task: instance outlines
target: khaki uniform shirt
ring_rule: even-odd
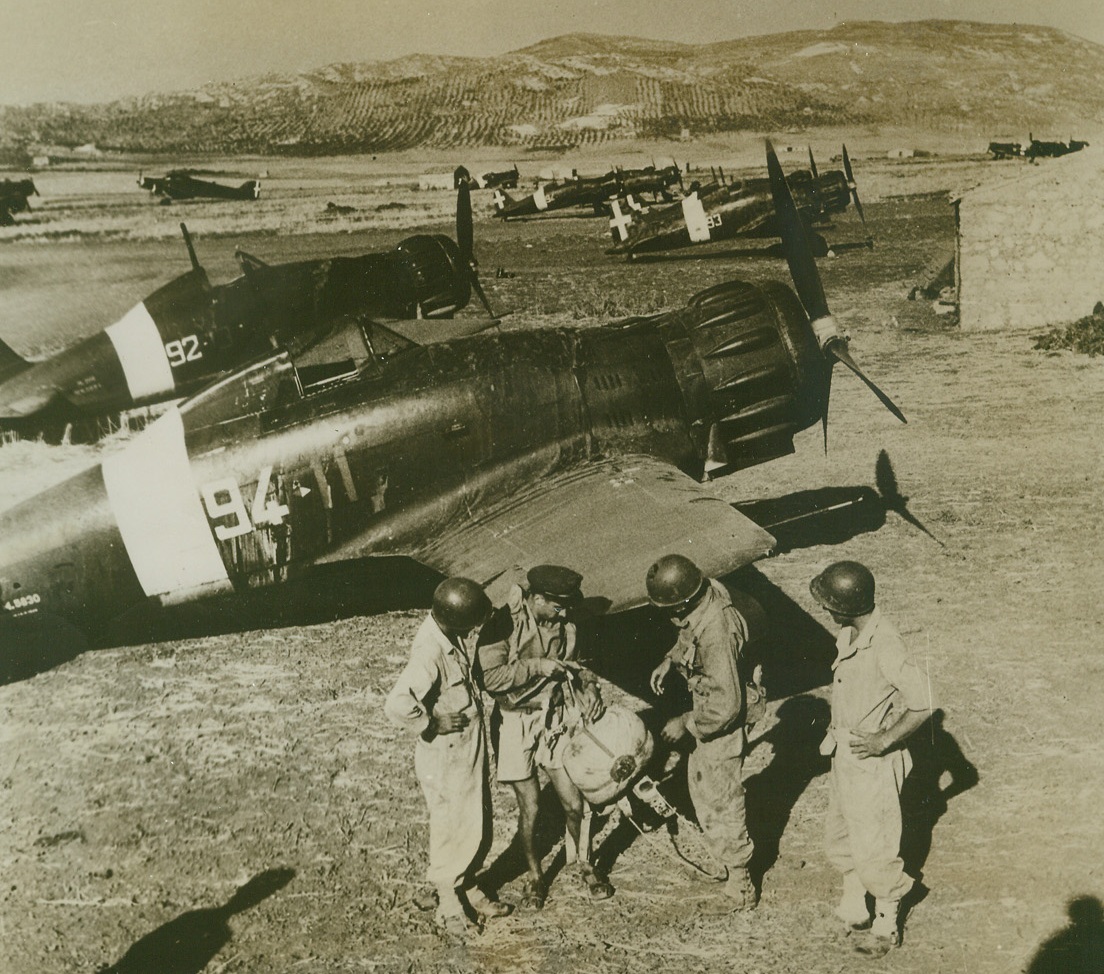
[[[443,633],[431,615],[427,616],[412,641],[410,660],[386,700],[384,710],[389,719],[398,726],[423,735],[429,725],[431,713],[466,713],[473,724],[481,721],[479,692],[472,666],[475,650],[475,640],[468,636],[456,645]]]
[[[852,732],[873,733],[894,725],[905,710],[929,711],[935,706],[926,673],[912,661],[897,630],[876,607],[864,629],[858,635],[853,627],[842,627],[837,639],[837,657],[833,664],[832,713],[831,727],[821,747],[821,754],[832,754],[838,743],[846,745]],[[850,752],[844,745],[838,753]]]
[[[478,654],[485,687],[504,709],[537,710],[546,705],[558,685],[558,681],[540,675],[536,665],[543,659],[574,660],[576,656],[576,625],[564,619],[557,619],[550,623],[539,624],[530,613],[522,587],[515,585],[510,589],[506,604],[497,610],[480,634]]]

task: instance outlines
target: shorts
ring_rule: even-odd
[[[563,768],[563,751],[568,736],[563,733],[548,734],[545,725],[547,715],[544,710],[520,711],[499,709],[500,721],[496,738],[497,780],[504,783],[525,780],[535,776],[538,768],[557,770]],[[554,738],[549,748],[549,738]]]

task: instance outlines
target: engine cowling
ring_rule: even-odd
[[[730,472],[793,452],[793,434],[818,422],[823,412],[828,385],[829,370],[799,298],[787,287],[777,282],[756,283],[728,281],[693,296],[684,309],[668,317],[660,326],[691,413],[691,428],[709,475]]]

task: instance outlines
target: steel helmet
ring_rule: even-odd
[[[870,570],[860,563],[852,561],[840,561],[829,566],[810,582],[810,592],[819,603],[830,611],[845,616],[856,617],[873,611],[875,604],[875,579]]]
[[[474,581],[461,577],[451,577],[440,583],[433,594],[431,614],[441,629],[456,632],[467,632],[484,623],[493,609],[490,600],[480,585]]]
[[[657,607],[671,608],[687,602],[700,591],[705,581],[703,573],[693,561],[683,555],[675,554],[668,554],[657,560],[649,569],[646,576],[646,585],[650,601]]]

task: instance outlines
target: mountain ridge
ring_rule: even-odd
[[[134,152],[298,153],[313,154],[479,146],[529,148],[543,144],[580,144],[639,138],[685,138],[735,130],[774,131],[829,127],[905,126],[936,131],[1037,131],[1066,135],[1104,127],[1104,47],[1055,28],[927,19],[908,23],[846,22],[827,30],[804,30],[695,44],[573,32],[490,58],[416,54],[392,60],[330,64],[295,74],[268,74],[167,94],[150,94],[98,105],[53,104],[0,108],[0,154],[25,153],[40,144],[83,145]]]

